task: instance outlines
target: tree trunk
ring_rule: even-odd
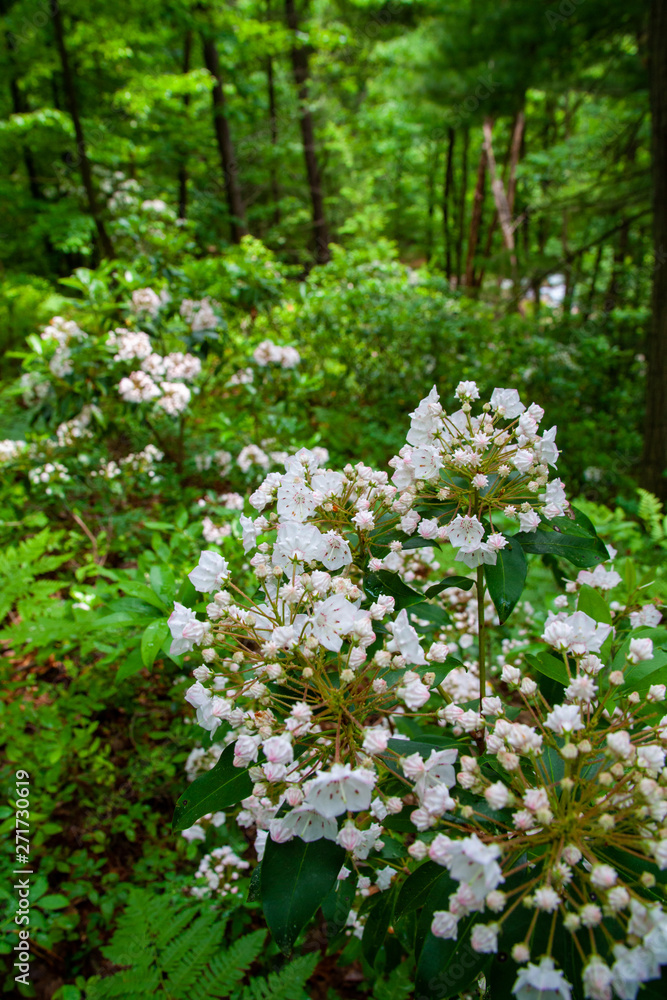
[[[212,95],[213,112],[215,133],[222,167],[230,221],[231,242],[238,243],[247,232],[244,206],[238,176],[238,164],[236,160],[229,124],[225,114],[225,100],[221,75],[218,49],[215,41],[210,34],[202,34],[202,41],[204,61],[206,67],[215,80]]]
[[[584,312],[584,321],[588,320],[588,318],[593,308],[594,301],[598,276],[603,252],[604,246],[601,242],[597,247],[590,284],[587,300]]]
[[[186,219],[187,208],[188,186],[188,175],[187,152],[184,152],[182,158],[178,176],[179,195],[178,196],[178,217],[182,219]],[[192,43],[192,32],[189,28],[185,35],[182,69],[183,74],[187,74],[190,70],[190,66]],[[183,98],[184,110],[184,117],[187,122],[188,109],[190,102],[190,94],[185,94]]]
[[[475,256],[481,223],[485,189],[487,158],[486,150],[484,145],[480,154],[469,234],[466,266],[465,285],[468,289],[474,287],[474,272]]]
[[[448,127],[448,146],[445,171],[443,197],[443,222],[444,262],[446,278],[451,282],[452,272],[452,242],[450,230],[449,208],[450,200],[453,195],[453,157],[456,133],[453,128]]]
[[[456,253],[456,259],[457,287],[461,286],[462,279],[463,253],[463,247],[465,224],[465,205],[467,190],[468,164],[469,131],[466,127],[464,131],[462,154],[462,177],[460,194],[459,198],[458,231]]]
[[[293,34],[293,42],[291,50],[293,73],[297,89],[300,109],[299,113],[303,147],[312,207],[313,230],[315,241],[315,259],[317,263],[325,263],[330,260],[329,244],[330,240],[325,214],[320,171],[317,156],[312,115],[308,105],[308,84],[309,70],[307,49],[297,41],[298,21],[294,0],[285,0],[285,8],[287,25]]]
[[[80,173],[88,204],[89,211],[95,223],[98,235],[102,257],[112,258],[114,254],[113,246],[104,226],[98,207],[93,180],[91,166],[87,153],[84,131],[79,114],[77,96],[64,37],[63,20],[59,0],[51,0],[51,9],[56,43],[62,71],[64,89],[69,112],[73,123],[77,145],[77,156]],[[77,164],[72,162],[72,166]]]
[[[427,265],[430,262],[433,251],[433,220],[435,208],[435,182],[438,165],[440,149],[439,145],[436,141],[432,164],[428,176],[427,217],[426,260]]]
[[[649,68],[652,127],[653,224],[654,260],[652,306],[652,323],[646,346],[647,369],[644,447],[641,471],[642,486],[667,501],[667,402],[667,148],[667,10],[664,0],[652,0],[649,33]]]
[[[272,56],[267,57],[267,86],[268,90],[271,146],[270,178],[271,194],[274,210],[273,222],[275,226],[280,223],[280,197],[276,169],[277,123],[277,113],[275,93],[273,63]]]

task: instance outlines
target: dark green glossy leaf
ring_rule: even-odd
[[[396,905],[396,916],[401,917],[412,910],[420,908],[426,903],[429,894],[434,885],[445,877],[450,878],[446,868],[431,861],[426,861],[408,876],[401,888]]]
[[[490,962],[490,956],[473,951],[470,944],[470,933],[477,917],[473,916],[460,921],[458,940],[437,938],[429,931],[420,954],[417,969],[415,985],[415,1000],[444,1000],[458,996],[471,985]]]
[[[252,781],[246,769],[233,767],[234,745],[226,747],[214,768],[195,779],[181,796],[177,802],[172,823],[173,830],[178,831],[189,828],[202,816],[208,813],[222,810],[238,803],[252,793]]]
[[[527,564],[522,545],[513,537],[508,539],[508,546],[498,553],[496,565],[484,565],[485,579],[501,624],[507,620],[520,598],[524,588],[527,574]]]
[[[263,911],[270,929],[283,954],[290,954],[297,937],[328,895],[335,883],[345,857],[345,850],[330,840],[323,839],[308,843],[296,837],[287,843],[277,844],[268,837],[262,863],[261,882],[261,895]]]
[[[592,567],[607,559],[608,553],[605,545],[598,537],[590,520],[582,513],[573,508],[575,515],[575,520],[564,517],[554,518],[548,525],[543,523],[535,532],[520,532],[513,537],[522,545],[524,552],[551,555],[561,557],[582,568]]]
[[[542,653],[538,655],[528,654],[524,657],[531,667],[531,668],[548,677],[564,685],[569,685],[569,679],[564,662],[549,653]]]
[[[368,596],[375,600],[379,594],[385,594],[394,597],[396,611],[425,602],[424,595],[414,590],[405,584],[397,574],[382,570],[376,573],[368,573],[364,581],[364,588]]]
[[[393,888],[378,894],[367,917],[362,938],[362,950],[366,959],[371,965],[375,965],[376,958],[385,940],[389,926],[392,920],[396,898],[396,893]]]
[[[456,588],[466,590],[470,590],[476,581],[471,578],[460,576],[449,576],[439,583],[432,585],[426,589],[425,594],[426,598],[432,598],[444,591],[451,588]]]

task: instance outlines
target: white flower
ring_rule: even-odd
[[[272,736],[265,740],[262,745],[263,752],[270,763],[290,764],[294,760],[293,748],[289,740],[282,736]]]
[[[650,603],[642,606],[640,610],[635,612],[630,612],[630,621],[633,629],[643,626],[654,627],[660,623],[662,616],[656,607]]]
[[[352,769],[350,764],[333,764],[330,772],[321,772],[305,786],[307,790],[304,805],[324,817],[331,818],[348,811],[356,812],[370,808],[372,790],[376,780],[376,774],[362,768]]]
[[[397,697],[401,698],[411,711],[416,711],[426,703],[430,696],[429,688],[421,682],[421,678],[416,672],[410,671],[406,671],[403,680],[403,685],[396,690]]]
[[[304,804],[292,810],[283,818],[283,828],[306,842],[312,842],[323,838],[335,841],[338,833],[337,825],[335,819],[325,816]]]
[[[378,727],[366,730],[364,736],[362,746],[365,751],[372,755],[382,753],[386,750],[390,736],[389,731]]]
[[[191,390],[181,382],[173,382],[163,381],[160,385],[163,394],[157,401],[156,405],[165,410],[165,412],[171,416],[175,416],[183,412],[186,408],[191,398]]]
[[[313,515],[319,502],[317,494],[303,483],[289,483],[280,487],[277,492],[277,512],[282,520],[291,520],[303,522]]]
[[[509,789],[501,782],[499,781],[487,787],[484,794],[487,802],[493,809],[501,809],[506,807],[509,801],[510,796]]]
[[[577,705],[558,705],[548,714],[544,723],[545,727],[560,735],[580,730],[585,728],[581,718],[581,708]]]
[[[492,409],[507,419],[511,420],[518,416],[526,409],[525,405],[521,402],[518,391],[514,389],[509,389],[495,388],[490,399]]]
[[[651,660],[653,657],[653,641],[649,638],[636,638],[630,640],[629,649],[627,657],[630,662],[634,664],[643,661]]]
[[[160,297],[152,288],[143,288],[132,291],[132,305],[135,312],[138,313],[144,311],[148,312],[151,316],[155,316],[159,310],[162,304]]]
[[[498,936],[499,926],[497,923],[489,924],[477,923],[473,928],[471,939],[471,946],[473,950],[479,953],[496,953],[498,950]]]
[[[446,939],[456,939],[458,932],[458,917],[448,911],[434,911],[431,930],[434,936]]]
[[[198,566],[187,575],[197,592],[208,593],[213,593],[219,590],[221,584],[229,575],[228,563],[221,555],[211,550],[206,550],[201,553]]]
[[[593,955],[590,959],[583,973],[582,978],[586,997],[590,1000],[611,1000],[612,994],[611,985],[613,976],[611,970],[602,960],[599,956]]]
[[[300,564],[321,559],[323,548],[323,536],[315,525],[307,523],[303,524],[295,521],[288,521],[280,524],[278,528],[277,538],[273,548],[272,557],[273,564],[281,567],[290,573],[294,562]]]
[[[553,958],[543,957],[540,961],[539,966],[532,963],[521,969],[512,990],[518,1000],[571,1000],[571,986],[565,979],[562,971],[555,969]]]
[[[521,512],[518,515],[519,519],[520,529],[521,531],[533,533],[539,525],[540,519],[538,515],[533,511],[530,511],[525,513]]]
[[[616,959],[612,967],[612,986],[619,1000],[635,1000],[639,987],[642,983],[659,976],[660,972],[658,964],[652,952],[647,948],[639,946],[630,949],[621,944],[615,944],[613,951]]]
[[[543,433],[542,437],[537,439],[535,443],[535,451],[540,462],[544,465],[556,466],[559,455],[559,451],[555,443],[557,429],[555,426]]]
[[[335,595],[322,602],[317,603],[309,620],[310,630],[321,645],[330,650],[336,652],[342,648],[342,636],[350,631],[354,627],[357,610],[343,595]]]
[[[451,544],[462,552],[469,553],[475,552],[480,547],[484,533],[484,527],[476,516],[465,516],[457,515],[449,525],[447,534]]]
[[[122,399],[127,402],[143,402],[152,400],[160,395],[160,390],[151,377],[143,371],[138,370],[134,372],[128,377],[123,378],[118,385],[118,390]]]
[[[410,664],[425,664],[426,660],[424,652],[420,644],[419,637],[415,629],[410,625],[406,609],[401,609],[394,622],[388,624],[387,629],[392,634],[392,638],[386,645],[386,649],[391,652],[398,653]]]
[[[453,841],[443,835],[438,835],[433,842],[429,854],[432,860],[447,867],[452,878],[468,886],[477,901],[482,905],[486,895],[504,881],[501,869],[497,860],[500,856],[500,849],[496,844],[484,845],[475,833],[469,837]]]
[[[195,613],[176,601],[174,610],[170,616],[168,622],[173,640],[170,647],[170,655],[178,655],[191,651],[195,645],[203,642],[206,638],[210,629],[210,622],[199,622]]]

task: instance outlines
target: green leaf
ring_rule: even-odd
[[[169,606],[155,593],[153,589],[140,581],[132,580],[124,580],[119,585],[120,589],[132,597],[140,598],[141,600],[163,612],[169,612]]]
[[[345,880],[337,880],[333,888],[322,902],[321,907],[325,922],[325,932],[330,941],[346,927],[346,921],[355,897],[358,879],[356,873],[352,872]]]
[[[532,668],[542,674],[567,686],[570,682],[564,662],[560,660],[548,653],[542,653],[538,655],[526,654],[525,659]]]
[[[158,653],[169,631],[168,623],[163,619],[156,619],[148,625],[143,634],[141,640],[141,654],[143,665],[148,668],[152,667]]]
[[[487,586],[502,625],[507,620],[520,598],[524,588],[527,574],[527,564],[522,545],[513,537],[509,537],[507,547],[498,552],[496,565],[483,565]]]
[[[189,828],[203,815],[221,810],[233,805],[252,794],[252,781],[246,769],[233,767],[234,745],[226,747],[214,768],[195,779],[180,797],[175,808],[172,826],[173,831],[180,831]]]
[[[425,599],[424,595],[407,586],[396,573],[382,570],[376,573],[368,573],[364,581],[364,589],[368,596],[374,600],[382,593],[394,597],[396,612],[408,607],[423,603]]]
[[[264,915],[277,944],[283,953],[290,954],[298,935],[313,916],[334,885],[345,857],[345,850],[330,840],[322,839],[307,843],[297,837],[286,843],[276,844],[269,836],[262,862],[261,881],[261,896]]]
[[[160,565],[153,565],[150,570],[150,576],[151,586],[154,592],[163,603],[168,607],[173,604],[177,588],[175,578],[173,572],[168,566]]]
[[[577,603],[577,610],[585,613],[599,623],[612,624],[612,616],[608,604],[601,595],[593,588],[587,585],[583,585],[579,591]]]
[[[520,532],[513,536],[527,553],[548,554],[564,558],[580,568],[592,567],[609,558],[605,544],[598,537],[590,520],[581,512],[573,508],[575,515],[574,521],[566,517],[555,518],[547,525],[543,523],[535,532]]]
[[[69,905],[69,901],[67,897],[61,894],[50,894],[42,897],[39,901],[39,907],[48,911],[61,909]]]
[[[459,576],[449,576],[439,583],[432,585],[426,589],[424,596],[428,598],[433,598],[445,590],[452,588],[456,588],[466,590],[470,590],[476,581],[472,578]]]
[[[366,921],[362,938],[362,951],[367,961],[373,966],[383,945],[393,915],[396,896],[396,891],[392,888],[379,894],[378,898],[373,904]]]
[[[431,861],[426,861],[408,876],[401,888],[395,908],[396,916],[400,917],[413,910],[422,908],[425,904],[433,886],[445,877],[449,878],[447,869]]]
[[[136,674],[143,668],[143,661],[140,648],[135,648],[128,656],[126,660],[119,666],[115,679],[117,684],[127,678]]]
[[[422,1000],[444,1000],[455,997],[466,991],[490,962],[490,956],[473,951],[470,945],[469,936],[477,917],[473,916],[460,922],[459,935],[456,940],[437,938],[429,931],[419,958],[415,983],[415,996]]]

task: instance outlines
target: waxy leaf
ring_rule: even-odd
[[[141,644],[141,654],[143,665],[148,668],[152,667],[157,655],[169,632],[169,627],[166,619],[156,619],[149,624],[142,635]]]
[[[551,555],[564,558],[580,568],[589,568],[609,558],[607,548],[597,535],[591,522],[583,513],[573,508],[575,516],[573,520],[567,517],[558,517],[549,522],[549,527],[544,522],[533,532],[520,532],[513,536],[521,545],[524,552]]]
[[[524,588],[527,574],[527,564],[522,545],[512,536],[508,541],[508,546],[498,552],[496,565],[483,565],[487,586],[502,625],[507,620],[520,598]]]
[[[456,940],[437,938],[429,931],[420,955],[417,967],[414,996],[420,1000],[445,1000],[455,997],[466,991],[492,959],[488,954],[477,953],[471,947],[469,937],[473,926],[477,919],[476,915],[460,920],[458,936]],[[440,908],[446,909],[446,904]]]
[[[390,889],[378,894],[378,898],[373,902],[366,921],[362,938],[362,951],[366,959],[371,965],[375,965],[386,936],[389,926],[392,921],[396,896],[394,889]]]
[[[424,595],[414,590],[405,584],[396,573],[382,570],[376,573],[368,573],[364,581],[364,589],[372,600],[376,600],[377,596],[382,593],[395,598],[395,612],[425,602]]]
[[[526,654],[526,660],[533,669],[546,676],[564,685],[568,685],[570,681],[565,665],[563,661],[548,653],[543,653],[538,655]]]
[[[435,597],[446,589],[455,588],[466,590],[470,590],[475,582],[473,578],[458,576],[450,576],[443,579],[439,584],[434,584],[427,588],[425,592],[425,597],[430,598]]]
[[[180,831],[188,828],[205,814],[218,811],[234,805],[252,794],[253,783],[246,769],[233,767],[234,745],[226,747],[214,768],[194,780],[180,797],[176,805],[172,825],[173,831]]]
[[[577,610],[585,613],[599,623],[612,624],[612,616],[608,605],[602,596],[594,589],[587,585],[583,585],[579,592],[577,602]]]
[[[297,937],[329,894],[336,881],[345,857],[345,850],[330,840],[322,839],[307,843],[297,837],[286,843],[278,844],[268,837],[261,872],[261,896],[263,911],[269,927],[283,954],[290,954]]]

